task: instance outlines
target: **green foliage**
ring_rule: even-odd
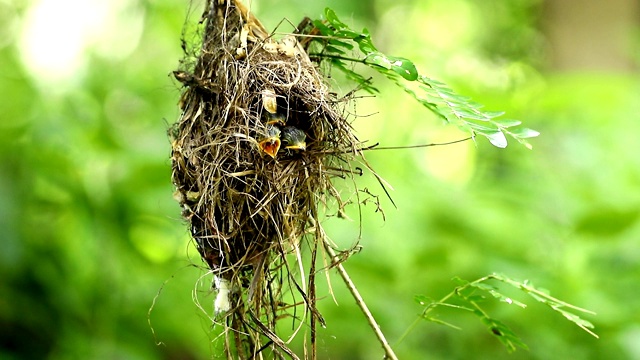
[[[345,264],[390,341],[394,342],[415,318],[416,307],[409,298],[415,293],[448,294],[454,274],[470,280],[495,271],[543,284],[558,298],[598,311],[594,323],[603,341],[596,340],[525,294],[516,297],[529,305],[524,312],[479,288],[469,296],[493,318],[509,325],[532,351],[509,354],[478,319],[473,307],[460,300],[443,303],[426,315],[434,321],[465,329],[459,332],[418,320],[422,327],[393,347],[401,359],[639,359],[638,330],[640,307],[636,290],[640,280],[639,262],[640,159],[635,152],[640,125],[640,85],[636,77],[605,70],[596,74],[517,74],[518,87],[506,86],[512,97],[490,91],[481,76],[492,71],[482,54],[491,53],[508,69],[532,68],[528,51],[540,53],[527,37],[546,41],[535,29],[513,16],[512,8],[536,20],[522,5],[532,0],[500,1],[446,0],[395,2],[377,1],[335,2],[338,14],[354,14],[354,23],[376,24],[375,34],[384,30],[408,58],[417,58],[407,50],[425,45],[425,19],[458,18],[461,7],[483,21],[468,24],[468,34],[449,44],[449,49],[469,51],[481,64],[464,93],[493,108],[497,106],[546,134],[536,141],[536,151],[483,149],[482,158],[474,155],[479,149],[464,144],[424,150],[370,152],[366,159],[394,188],[392,194],[399,209],[387,211],[384,226],[373,206],[364,206],[361,234],[357,222],[328,219],[327,232],[345,249],[359,239],[364,249]],[[0,359],[212,359],[219,342],[209,320],[193,303],[192,295],[210,312],[213,298],[208,277],[189,264],[200,264],[177,205],[171,197],[169,144],[164,131],[178,116],[179,87],[170,75],[181,55],[179,39],[184,19],[185,1],[162,2],[145,2],[144,32],[137,48],[131,54],[113,60],[87,53],[87,64],[62,85],[44,84],[27,63],[20,28],[29,29],[27,8],[44,2],[0,2],[3,17],[17,12],[16,21],[4,23],[0,63],[5,75],[0,83],[3,107],[0,137],[0,277]],[[318,329],[320,358],[359,360],[380,358],[381,351],[342,283],[337,279],[318,304],[328,327]],[[416,124],[414,113],[390,91],[391,83],[379,82],[380,91],[391,94],[376,100],[393,116],[361,118],[355,125],[364,139],[408,144],[430,124]],[[259,8],[258,16],[272,28],[284,16],[294,19],[323,10],[316,1],[303,8],[285,1]],[[427,164],[459,162],[466,155],[471,180],[438,180]],[[521,291],[492,279],[502,295]],[[399,24],[394,15],[407,8],[414,16]],[[358,184],[375,189],[378,181],[362,176]],[[105,36],[120,30],[132,34],[135,29],[105,27]],[[155,338],[148,324],[148,310],[162,287],[150,319]],[[382,14],[381,8],[395,17],[364,18],[369,13]],[[521,36],[515,38],[507,21],[519,26]],[[202,10],[195,2],[190,15],[197,20]],[[359,52],[359,46],[350,40],[334,39],[351,45]],[[518,62],[505,56],[515,51]],[[514,309],[516,319],[504,317]],[[450,307],[455,317],[444,316]],[[573,314],[580,312],[561,306]]]
[[[487,311],[479,304],[486,301],[486,293],[501,302],[526,308],[525,304],[501,293],[497,287],[487,283],[488,281],[495,280],[511,286],[525,293],[537,301],[546,305],[593,336],[599,338],[591,329],[595,327],[588,321],[581,318],[574,312],[580,312],[595,315],[592,311],[580,308],[551,296],[547,290],[534,287],[529,281],[518,281],[501,274],[491,274],[470,282],[458,278],[454,279],[461,284],[439,301],[433,301],[423,296],[416,296],[415,301],[425,308],[419,317],[425,320],[458,329],[458,327],[435,317],[432,313],[437,307],[445,307],[468,311],[474,314],[501,343],[510,351],[515,351],[517,347],[528,349],[527,345],[505,324],[489,315]],[[403,339],[413,328],[415,324],[404,334]],[[456,301],[462,303],[455,305]]]
[[[372,41],[370,32],[365,28],[361,31],[355,31],[339,19],[332,9],[326,7],[325,14],[326,21],[316,20],[314,24],[325,38],[317,39],[321,44],[320,51],[311,55],[318,57],[326,58],[332,66],[345,73],[347,78],[357,83],[360,88],[371,93],[379,92],[377,88],[373,86],[371,80],[351,69],[345,62],[361,63],[377,71],[402,89],[430,111],[448,123],[455,125],[474,136],[481,135],[485,137],[496,147],[503,148],[507,146],[507,134],[528,148],[532,148],[526,139],[538,136],[539,132],[531,129],[519,127],[521,121],[506,119],[498,119],[505,112],[482,111],[482,105],[472,101],[467,97],[458,94],[445,84],[420,74],[413,62],[405,58],[386,55],[378,50]],[[354,43],[360,51],[356,58],[347,56],[349,52],[355,51]]]

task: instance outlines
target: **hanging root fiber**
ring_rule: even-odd
[[[213,276],[215,324],[224,328],[225,357],[234,359],[273,358],[298,358],[288,346],[293,336],[280,339],[276,323],[289,320],[288,329],[297,329],[309,335],[311,347],[305,346],[305,356],[315,357],[315,326],[324,322],[315,308],[316,253],[322,252],[327,241],[320,224],[319,211],[332,203],[340,213],[344,203],[331,181],[337,177],[350,177],[355,171],[350,167],[354,159],[361,158],[360,145],[342,111],[342,100],[330,93],[317,64],[311,61],[304,46],[306,37],[302,29],[285,36],[272,36],[239,0],[211,0],[200,21],[201,38],[193,61],[184,61],[182,70],[173,73],[185,87],[179,104],[183,113],[170,130],[172,145],[172,180],[176,188],[175,197],[180,202],[198,251]],[[303,251],[309,260],[303,263]]]

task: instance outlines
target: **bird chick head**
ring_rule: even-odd
[[[287,149],[299,150],[303,151],[306,150],[306,134],[301,130],[295,127],[291,126],[287,126],[282,129],[281,137],[284,147]]]
[[[278,128],[274,126],[268,125],[267,130],[265,136],[257,143],[262,151],[273,158],[275,158],[280,148],[281,144],[280,136],[281,132]]]

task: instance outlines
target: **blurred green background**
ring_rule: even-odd
[[[598,341],[559,315],[516,292],[512,295],[530,306],[526,309],[490,302],[485,305],[492,316],[509,325],[531,349],[509,354],[474,316],[460,311],[442,311],[441,318],[463,328],[459,331],[424,321],[394,348],[402,359],[640,359],[640,157],[636,154],[640,127],[640,31],[640,5],[634,0],[597,1],[473,0],[341,1],[255,0],[253,8],[269,29],[285,18],[296,24],[305,14],[317,19],[327,5],[355,28],[367,26],[382,51],[413,60],[425,75],[445,81],[458,91],[541,132],[531,152],[513,141],[507,149],[496,149],[484,140],[434,148],[369,152],[366,158],[392,186],[396,209],[383,198],[386,222],[372,205],[364,207],[361,240],[357,221],[330,219],[325,225],[333,239],[345,248],[358,242],[365,248],[345,265],[393,345],[422,310],[412,299],[419,294],[438,299],[454,288],[453,276],[472,280],[495,271],[530,281],[564,300],[598,313],[585,318],[595,323]],[[0,359],[215,359],[218,345],[206,314],[193,303],[194,296],[210,314],[214,297],[196,254],[172,193],[167,126],[178,118],[179,85],[169,76],[181,57],[180,36],[185,18],[198,19],[203,4],[174,0],[0,0]],[[360,101],[349,110],[365,116],[354,121],[359,138],[391,146],[439,142],[465,137],[459,130],[447,127],[399,91],[379,80],[381,95]],[[319,304],[328,326],[320,333],[319,352],[321,359],[380,359],[383,352],[339,278],[332,280],[337,306],[328,296]],[[360,185],[382,195],[371,175],[358,179]],[[336,84],[343,91],[350,91],[349,84]]]

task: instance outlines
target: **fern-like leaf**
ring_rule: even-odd
[[[323,37],[314,40],[321,43],[320,51],[311,55],[318,57],[329,59],[336,68],[346,74],[347,78],[355,82],[364,90],[371,93],[377,92],[371,81],[345,65],[345,61],[363,64],[375,70],[393,82],[430,111],[448,123],[455,125],[474,136],[479,135],[486,137],[495,147],[503,148],[507,146],[506,134],[530,149],[532,147],[526,140],[540,134],[535,130],[519,127],[520,121],[507,119],[498,119],[505,113],[485,111],[481,109],[482,105],[472,102],[469,98],[459,95],[445,84],[420,74],[413,62],[405,58],[386,55],[377,49],[368,30],[356,31],[341,21],[332,9],[325,9],[325,21],[317,20],[313,22]],[[359,51],[353,58],[346,55],[355,51],[356,45]]]
[[[454,279],[459,285],[450,293],[441,299],[436,301],[421,295],[416,296],[415,300],[424,308],[418,319],[403,335],[400,341],[414,328],[420,319],[456,328],[456,326],[439,319],[432,314],[438,307],[444,307],[467,311],[473,313],[487,328],[509,351],[513,351],[518,347],[528,349],[525,343],[505,324],[491,317],[480,305],[488,299],[482,294],[488,294],[503,303],[516,305],[522,308],[527,308],[525,304],[501,293],[497,287],[486,282],[493,280],[501,282],[522,291],[537,301],[545,304],[568,320],[572,322],[591,335],[598,338],[597,334],[592,331],[594,327],[592,323],[580,317],[577,313],[596,314],[588,310],[575,306],[551,296],[547,290],[534,287],[529,281],[518,281],[501,274],[491,274],[471,282],[458,278]]]

